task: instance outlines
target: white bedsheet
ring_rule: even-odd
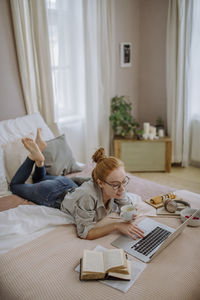
[[[32,205],[20,205],[18,207],[1,212],[0,213],[0,255],[4,254],[10,250],[20,246],[50,231],[56,228],[56,226],[66,224],[75,224],[73,217],[69,216],[57,209],[44,206]],[[127,193],[133,204],[135,204],[142,201],[140,196],[132,193]]]
[[[43,206],[33,205],[20,205],[21,206],[1,212],[0,213],[0,255],[4,254],[10,250],[20,246],[54,229],[59,225],[68,224],[75,224],[73,217],[71,217],[57,209]],[[131,199],[133,204],[136,204],[138,208],[138,217],[143,216],[156,216],[156,210],[151,206],[142,201],[140,196],[132,193],[127,193]],[[189,201],[192,208],[200,208],[200,195],[195,193],[190,192],[186,190],[179,190],[175,191],[176,195],[186,201]]]
[[[20,246],[27,242],[28,242],[56,228],[56,226],[66,224],[74,224],[74,219],[57,209],[43,206],[21,205],[17,207],[0,213],[0,255],[4,254],[10,250]]]

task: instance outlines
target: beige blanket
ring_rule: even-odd
[[[179,237],[175,240],[147,265],[145,270],[126,294],[98,282],[80,282],[78,273],[73,270],[78,265],[84,249],[94,249],[98,244],[108,248],[112,248],[111,242],[120,235],[116,232],[109,235],[92,241],[82,240],[76,237],[76,230],[74,225],[61,225],[56,229],[22,246],[12,250],[4,255],[0,256],[0,299],[11,300],[17,299],[22,300],[28,299],[33,300],[60,300],[65,299],[82,300],[86,299],[97,300],[103,299],[105,300],[138,299],[154,300],[159,299],[196,300],[200,300],[200,227],[186,227]],[[173,190],[168,187],[158,185],[152,182],[131,176],[131,181],[129,187],[129,191],[140,195],[144,200],[156,195],[165,193]],[[165,218],[156,218],[157,220],[173,227],[180,225],[180,219],[171,217]],[[139,209],[139,214],[148,213],[155,216],[155,209],[145,203],[141,203]],[[116,221],[112,219],[117,215],[111,215],[97,224]],[[136,259],[129,255],[129,259],[136,261]]]
[[[148,264],[145,270],[126,294],[97,282],[80,282],[77,274],[74,270],[78,264],[84,248],[92,249],[98,244],[108,248],[112,247],[110,243],[119,235],[116,233],[93,241],[81,240],[76,237],[75,227],[71,225],[62,226],[51,232],[39,238],[0,257],[0,299],[29,299],[38,300],[83,299],[96,300],[103,299],[107,300],[114,299],[160,299],[181,299],[195,300],[199,299],[200,283],[200,227],[193,228],[187,227],[182,234],[157,256],[152,262]],[[161,218],[162,222],[175,227],[180,224],[180,220],[176,218],[166,219]],[[133,257],[129,256],[130,259],[135,260]]]

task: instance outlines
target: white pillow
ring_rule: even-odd
[[[1,147],[0,148],[0,196],[6,195],[8,192],[8,186],[5,174],[4,159],[3,155],[3,151]]]
[[[15,174],[17,170],[24,161],[29,153],[24,146],[21,141],[21,139],[16,140],[16,141],[2,145],[2,149],[4,150],[4,160],[6,173],[6,177],[9,184],[12,178]]]
[[[54,135],[43,119],[40,113],[34,113],[34,114],[23,116],[25,117],[19,117],[15,119],[0,121],[0,145],[2,145],[11,142],[16,141],[16,140],[28,135],[32,132],[35,139],[37,128],[42,128],[42,135],[44,139],[45,140],[49,140],[55,137]]]

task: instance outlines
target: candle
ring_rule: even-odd
[[[164,136],[164,129],[160,129],[159,128],[158,133],[159,138],[163,138]]]
[[[154,138],[156,135],[156,127],[154,126],[150,126],[150,132],[153,136]]]
[[[145,122],[143,124],[144,134],[148,135],[149,134],[150,124],[151,123]]]

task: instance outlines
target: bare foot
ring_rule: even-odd
[[[46,146],[46,142],[42,139],[42,128],[37,128],[37,134],[36,139],[35,141],[39,148],[41,152],[45,149]]]
[[[29,138],[24,138],[23,137],[22,142],[27,150],[30,152],[29,157],[31,160],[35,161],[36,165],[41,166],[43,165],[44,161],[44,157],[39,148],[39,147],[33,139]]]

